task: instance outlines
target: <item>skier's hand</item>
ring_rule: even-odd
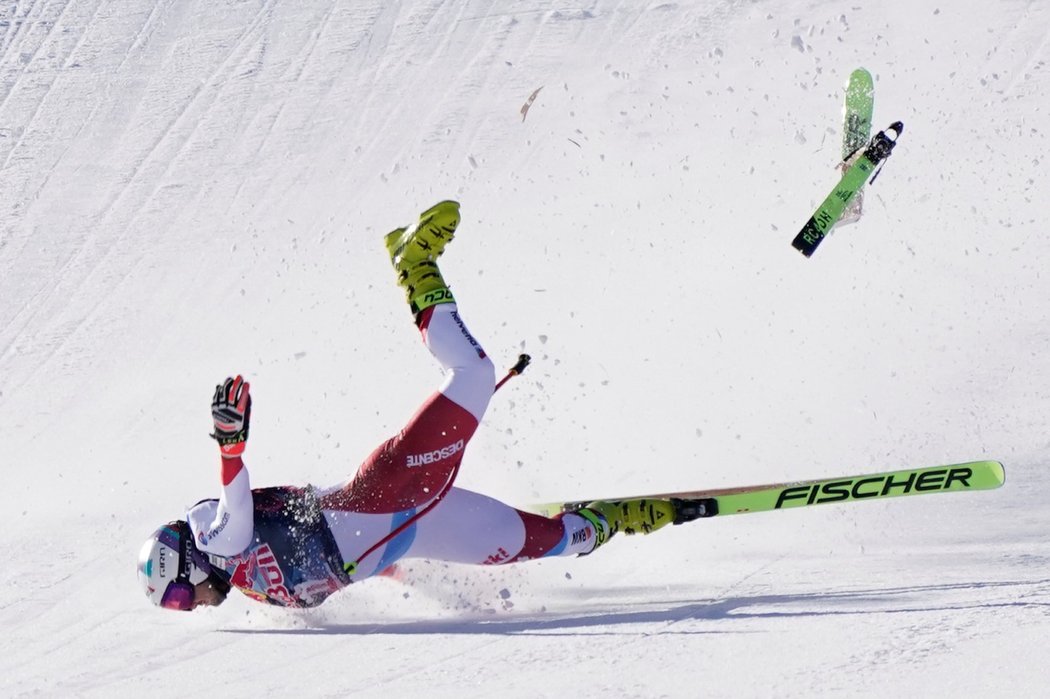
[[[212,413],[215,430],[210,436],[218,441],[223,458],[239,457],[244,451],[248,437],[251,406],[251,400],[249,392],[250,385],[239,375],[235,378],[227,378],[223,384],[216,386],[212,404]]]

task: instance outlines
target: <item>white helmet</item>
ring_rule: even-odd
[[[212,573],[212,569],[206,557],[194,545],[192,533],[186,521],[178,520],[157,529],[144,544],[140,552],[138,566],[138,576],[147,596],[153,604],[167,609],[192,610],[194,602],[194,586],[208,579]]]

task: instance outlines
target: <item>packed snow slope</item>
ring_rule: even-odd
[[[11,0],[0,7],[0,496],[4,535],[0,543],[0,695],[185,696],[207,687],[226,696],[589,696],[1034,695],[1045,691],[1050,630],[1050,516],[1045,505],[1050,417],[1050,197],[1043,173],[1050,144],[1050,9],[1046,2],[637,1]],[[594,556],[487,569],[412,562],[402,583],[384,578],[355,586],[312,612],[271,610],[235,594],[224,607],[184,616],[150,608],[134,576],[136,553],[148,532],[218,490],[218,452],[208,435],[213,385],[237,371],[251,379],[255,401],[248,462],[255,485],[340,482],[441,381],[395,285],[380,236],[444,197],[460,200],[465,220],[442,265],[471,329],[501,366],[528,351],[535,365],[500,393],[467,455],[460,483],[514,503],[812,478],[993,458],[1008,467],[1003,489],[709,520],[613,543]],[[841,99],[848,72],[862,65],[876,80],[875,127],[903,120],[901,143],[868,194],[863,221],[837,232],[808,260],[789,241],[837,179]]]

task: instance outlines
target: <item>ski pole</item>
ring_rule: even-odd
[[[531,362],[531,357],[526,354],[520,354],[517,362],[509,369],[507,374],[497,383],[494,389],[494,393],[498,391],[505,383],[515,376],[517,376],[524,372],[524,371]]]

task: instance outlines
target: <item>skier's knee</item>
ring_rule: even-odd
[[[484,387],[491,396],[495,386],[495,365],[487,355],[483,357],[479,357],[478,363],[470,368],[471,372],[476,372],[477,376],[474,380],[478,382],[479,385]]]
[[[495,383],[495,368],[493,362],[486,356],[478,355],[477,359],[451,368],[445,384],[440,392],[470,412],[480,421],[493,394]]]
[[[493,394],[495,387],[495,365],[488,356],[479,356],[477,360],[453,370],[455,376],[454,381],[469,387],[470,392],[484,399],[486,404]]]

